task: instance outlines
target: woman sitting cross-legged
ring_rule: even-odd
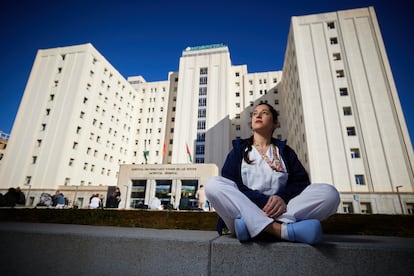
[[[222,170],[222,176],[214,177],[208,181],[205,188],[207,198],[231,232],[235,234],[240,241],[246,241],[256,237],[263,233],[269,234],[279,239],[310,244],[316,244],[321,240],[322,234],[321,221],[336,213],[340,200],[338,190],[332,185],[323,183],[311,184],[307,173],[294,151],[285,142],[272,138],[273,132],[277,125],[277,112],[271,105],[262,103],[256,106],[252,113],[251,124],[254,133],[249,139],[237,139],[233,141],[233,148],[228,155]]]

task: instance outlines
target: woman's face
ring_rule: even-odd
[[[274,120],[272,113],[267,105],[259,105],[253,110],[252,115],[251,122],[253,131],[264,131],[269,132],[271,135],[276,125],[276,121],[275,123]]]

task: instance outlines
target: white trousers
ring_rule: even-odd
[[[208,199],[212,206],[223,220],[231,232],[234,233],[234,219],[240,216],[244,221],[251,237],[254,237],[261,233],[274,219],[267,217],[263,210],[261,209],[239,190],[235,182],[221,176],[217,176],[209,180],[206,184],[205,191]],[[298,221],[309,219],[314,219],[323,220],[336,213],[340,200],[339,194],[335,187],[329,184],[320,183],[316,183],[310,185],[297,196],[289,201],[286,212],[274,220],[284,223],[292,223]]]

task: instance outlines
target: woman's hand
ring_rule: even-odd
[[[266,204],[263,209],[267,216],[271,218],[276,218],[285,212],[286,212],[286,204],[282,198],[276,195],[271,195],[273,196],[270,196]]]

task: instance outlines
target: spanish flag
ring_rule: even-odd
[[[188,156],[190,164],[191,162],[192,164],[192,158],[190,150],[187,144],[186,145],[186,149]]]
[[[163,150],[162,151],[162,155],[165,156],[166,152],[166,142],[164,138]]]

